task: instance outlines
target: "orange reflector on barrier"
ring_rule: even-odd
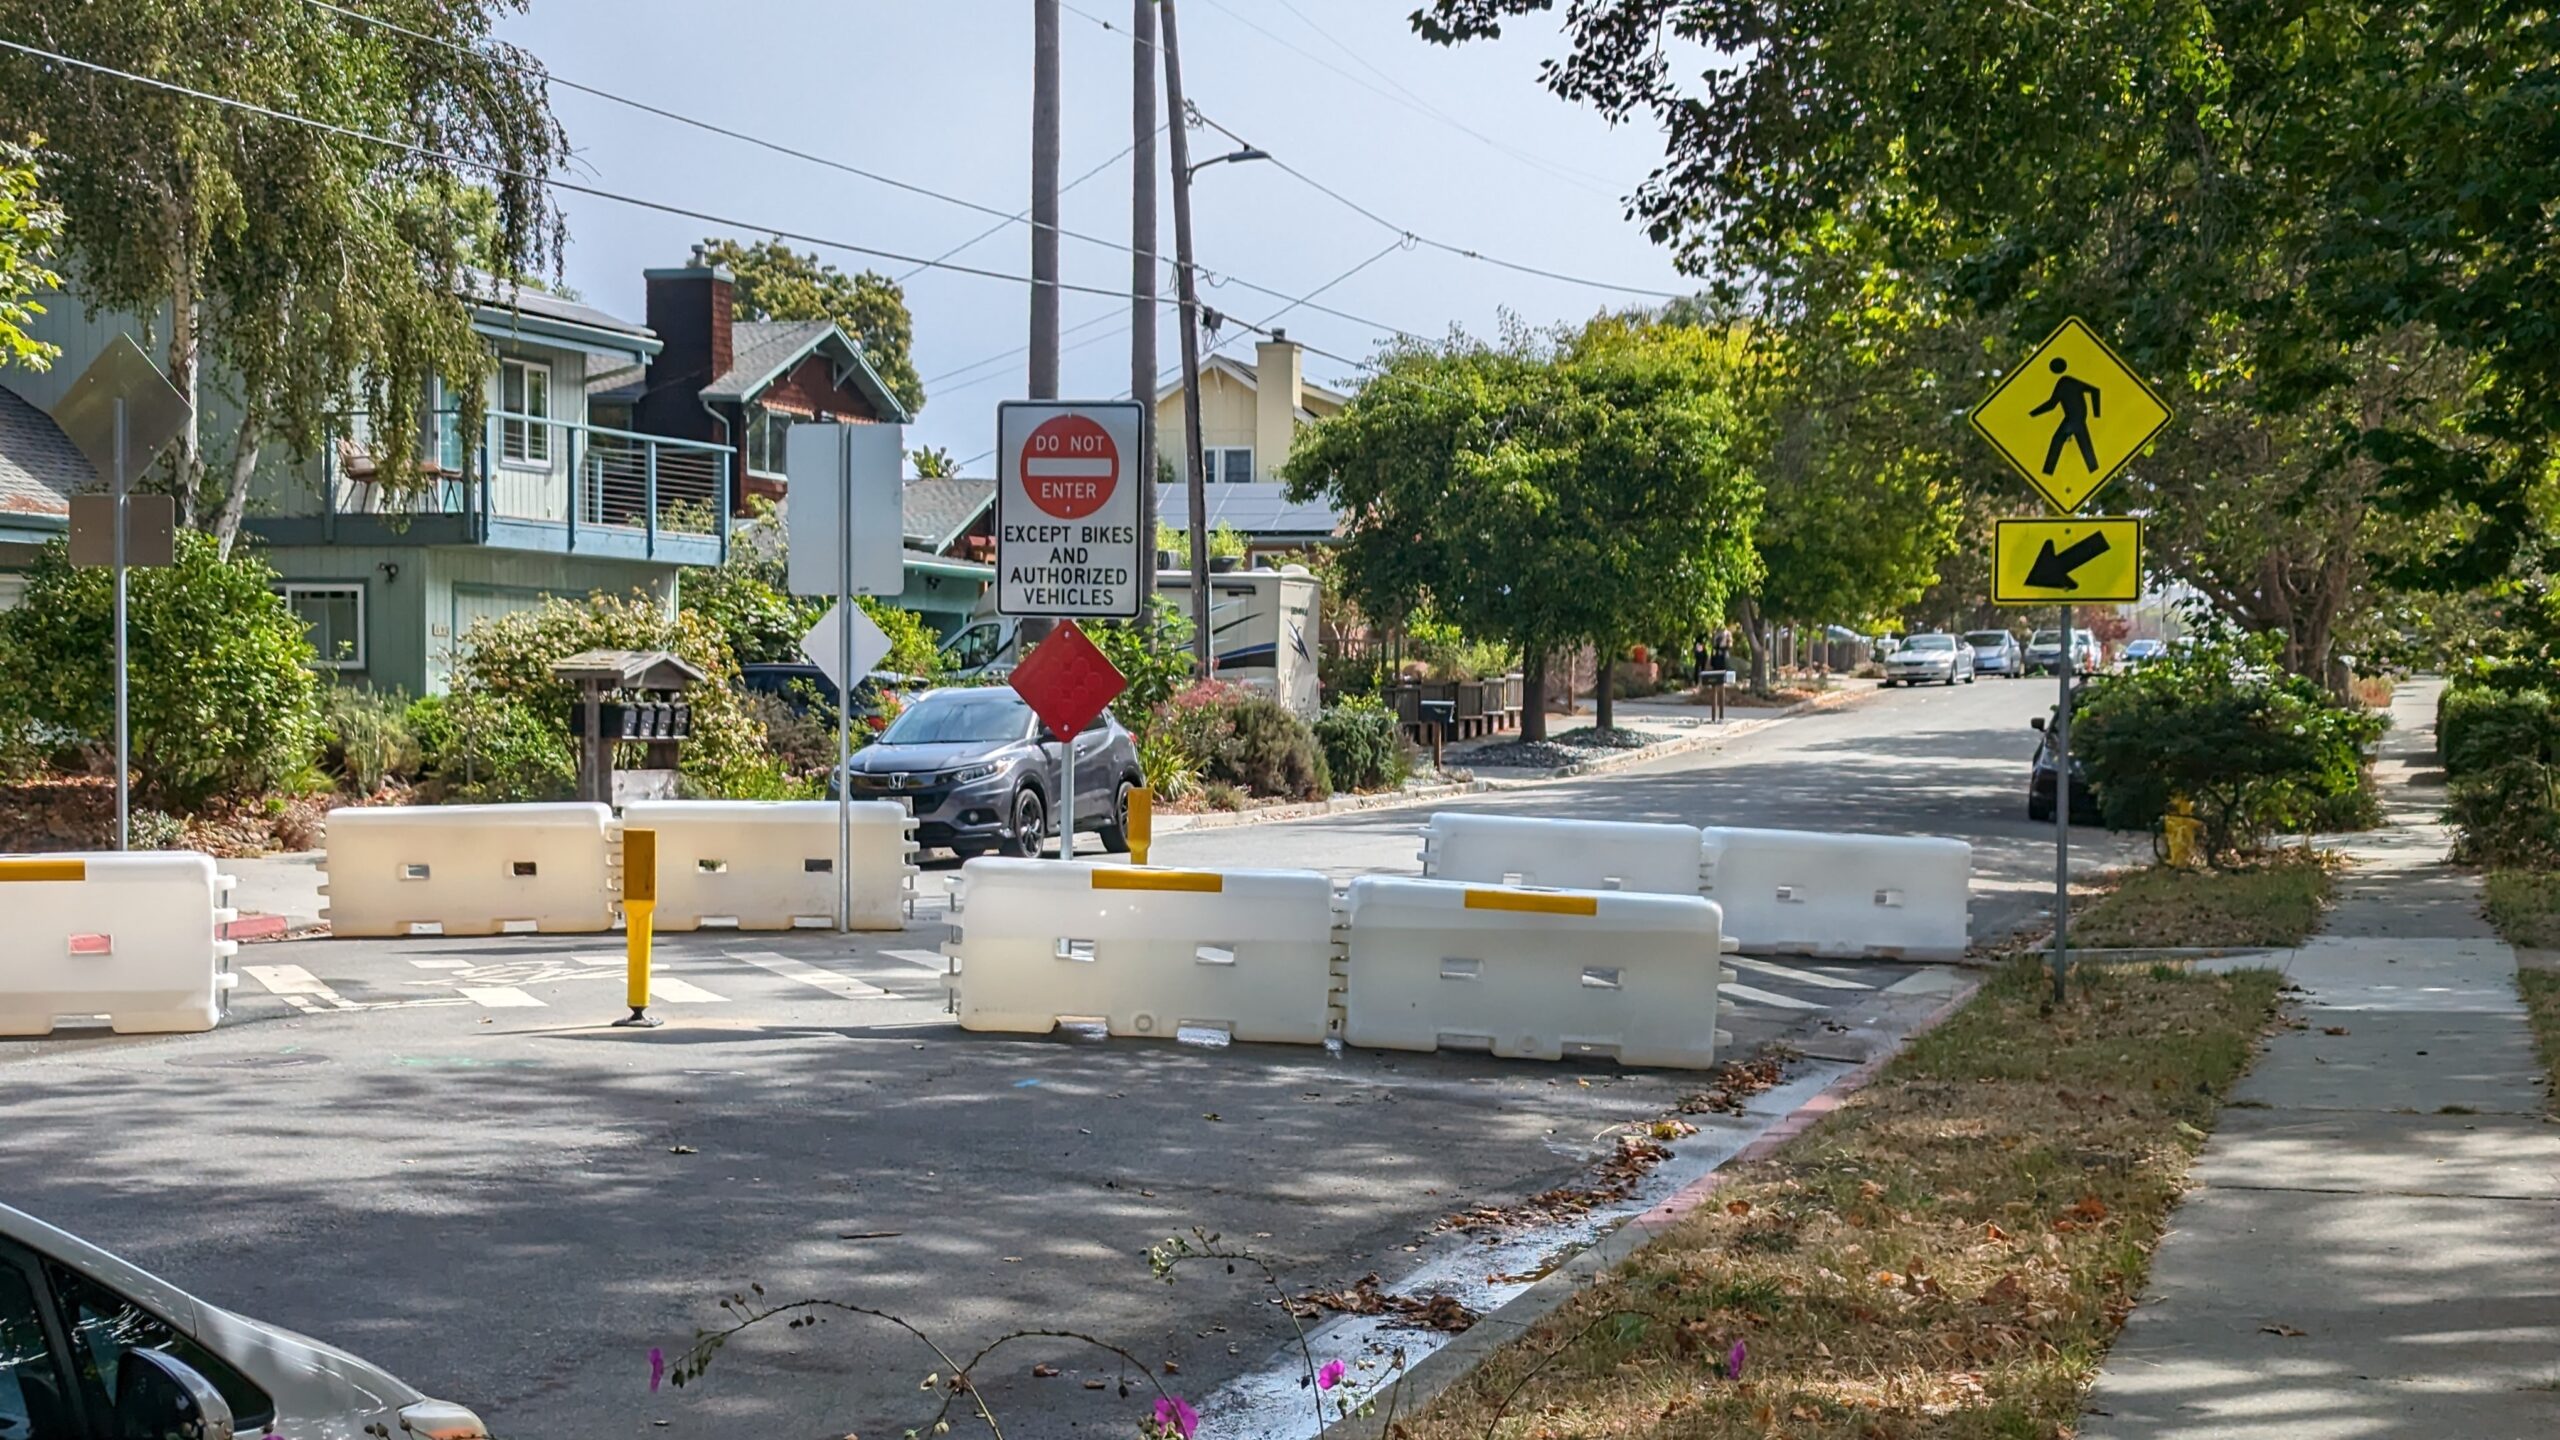
[[[86,863],[78,860],[30,859],[0,859],[0,882],[85,882]]]
[[[1224,876],[1215,872],[1100,867],[1091,871],[1091,888],[1097,890],[1129,890],[1222,893]]]
[[[1597,895],[1571,894],[1471,888],[1465,894],[1465,908],[1540,913],[1592,916],[1597,914]]]

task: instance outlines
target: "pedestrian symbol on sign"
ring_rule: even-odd
[[[2057,356],[2048,367],[2058,377],[2048,399],[2028,413],[2038,417],[2058,408],[2062,412],[2047,450],[2042,468],[2043,475],[2053,476],[2066,441],[2076,441],[2084,466],[2093,473],[2099,469],[2088,421],[2102,415],[2100,389],[2068,374],[2068,360]]]

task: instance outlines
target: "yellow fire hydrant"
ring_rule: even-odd
[[[2167,864],[2177,868],[2199,869],[2204,862],[2201,822],[2194,817],[2192,802],[2180,795],[2171,800],[2163,823],[2167,844]]]

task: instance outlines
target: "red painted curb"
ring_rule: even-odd
[[[286,917],[278,915],[252,914],[242,916],[220,927],[219,938],[233,941],[269,938],[283,935],[287,931],[289,923]]]
[[[1898,1037],[1888,1047],[1845,1074],[1756,1137],[1719,1166],[1628,1222],[1629,1228],[1664,1229],[1701,1207],[1726,1179],[1732,1168],[1768,1157],[1838,1108],[1848,1096],[1865,1087],[1914,1039],[1934,1029],[1970,1001],[1979,988],[1978,983],[1957,994]]]

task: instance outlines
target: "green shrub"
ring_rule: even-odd
[[[1113,714],[1131,731],[1144,733],[1161,707],[1188,682],[1193,668],[1192,625],[1166,597],[1152,597],[1148,615],[1133,621],[1092,621],[1081,628],[1127,681],[1127,687],[1112,703]]]
[[[1434,680],[1479,680],[1503,676],[1519,666],[1517,649],[1505,642],[1471,639],[1454,625],[1423,616],[1409,621],[1403,651],[1408,664],[1420,664]]]
[[[2458,829],[2452,853],[2456,862],[2501,868],[2544,869],[2560,866],[2560,770],[2528,756],[2517,756],[2475,770],[2451,781],[2446,819]]]
[[[2364,786],[2363,753],[2388,724],[2382,716],[2334,698],[2310,680],[2276,672],[2266,642],[2221,635],[2126,674],[2093,680],[2073,724],[2073,741],[2110,829],[2148,830],[2161,821],[2173,796],[2192,800],[2212,859],[2258,851],[2276,831],[2310,826]]]
[[[2547,764],[2560,762],[2560,716],[2554,713],[2550,694],[2538,689],[2503,691],[2472,685],[2447,688],[2439,700],[2437,747],[2448,779],[2483,772],[2511,758],[2528,758]]]
[[[323,685],[321,689],[322,743],[320,754],[322,767],[360,797],[378,792],[389,779],[414,780],[420,772],[424,752],[407,719],[411,704],[400,691],[384,694],[349,686]]]
[[[129,582],[130,726],[136,795],[156,805],[184,811],[214,797],[253,794],[305,775],[320,734],[320,706],[307,633],[275,588],[279,577],[264,561],[245,551],[225,561],[210,535],[181,532],[174,566],[131,571]],[[112,580],[107,569],[73,569],[58,539],[38,552],[21,604],[0,619],[0,750],[78,748],[94,757],[111,754],[114,722]]]
[[[1323,799],[1330,791],[1324,757],[1308,724],[1274,698],[1252,694],[1233,704],[1228,714],[1234,733],[1222,761],[1223,768],[1212,772],[1212,778],[1227,779],[1253,794],[1293,800]]]
[[[522,803],[567,800],[576,794],[575,751],[564,719],[539,714],[524,702],[505,695],[473,691],[456,693],[439,702],[435,714],[437,744],[434,797],[454,803]]]
[[[1166,735],[1167,754],[1182,756],[1199,779],[1230,778],[1229,755],[1234,743],[1233,706],[1248,694],[1241,687],[1225,682],[1206,681],[1194,683],[1172,696],[1149,721],[1148,733]]]
[[[1356,792],[1389,790],[1401,786],[1412,770],[1409,755],[1395,715],[1374,698],[1352,698],[1322,711],[1314,728],[1334,786]]]
[[[795,596],[787,590],[787,558],[781,546],[782,529],[767,510],[760,510],[758,523],[740,529],[725,563],[715,568],[685,571],[679,582],[679,607],[707,621],[722,637],[735,665],[801,662],[800,640],[831,608],[828,598]],[[875,597],[859,597],[857,602],[892,644],[880,668],[931,680],[942,670],[938,637],[920,616]]]
[[[1189,797],[1200,787],[1202,767],[1198,758],[1185,749],[1183,737],[1169,725],[1155,724],[1135,736],[1138,759],[1145,782],[1157,797],[1168,802],[1177,802]]]

